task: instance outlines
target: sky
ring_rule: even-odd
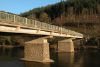
[[[13,13],[18,14],[22,13],[26,11],[31,10],[31,9],[40,7],[45,6],[59,2],[61,0],[0,0],[0,11],[4,11]]]

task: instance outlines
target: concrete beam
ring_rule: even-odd
[[[84,38],[81,36],[68,34],[66,33],[61,33],[53,31],[54,32],[50,31],[49,31],[38,29],[28,27],[24,26],[16,25],[11,24],[13,25],[7,24],[0,24],[0,32],[4,32],[17,33],[22,33],[27,34],[40,35],[44,35],[53,36],[66,37],[79,38]]]

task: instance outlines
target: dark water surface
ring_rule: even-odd
[[[75,51],[75,53],[58,53],[52,50],[51,51],[51,58],[56,62],[52,63],[44,63],[30,62],[20,60],[20,58],[23,58],[23,49],[15,48],[0,48],[0,67],[100,67],[100,51],[96,50],[79,51]]]

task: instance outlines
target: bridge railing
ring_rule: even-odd
[[[4,23],[17,25],[29,27],[30,28],[42,30],[54,32],[63,33],[70,35],[76,36],[76,35],[80,37],[82,37],[84,36],[80,33],[67,29],[65,29],[65,28],[54,25],[49,24],[45,23],[35,20],[30,19],[23,17],[13,14],[2,11],[0,11],[0,20],[4,20],[6,22],[0,22],[0,23]]]

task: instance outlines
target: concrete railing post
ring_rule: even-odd
[[[14,24],[16,22],[15,18],[17,17],[14,15]]]
[[[27,26],[27,18],[25,18],[25,23]]]

